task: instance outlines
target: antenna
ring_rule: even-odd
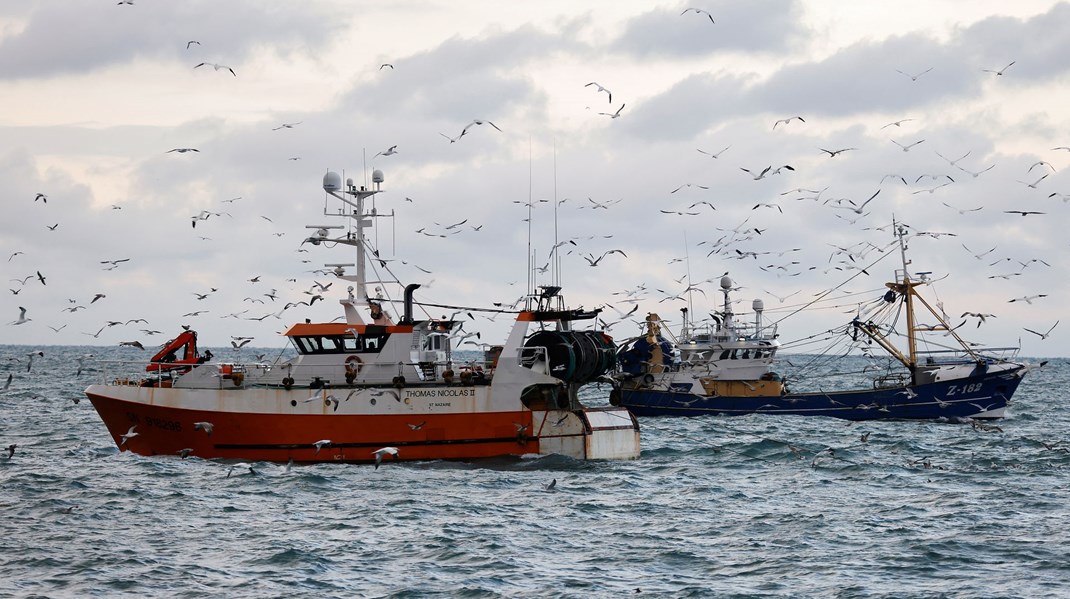
[[[528,209],[527,230],[527,256],[528,262],[527,266],[528,278],[528,287],[526,292],[528,296],[534,294],[534,286],[535,280],[534,263],[531,244],[532,240],[532,222],[533,218],[532,187],[533,183],[532,146],[532,142],[529,134],[529,173],[528,200],[527,205]]]
[[[553,258],[554,262],[553,267],[553,285],[560,287],[561,285],[560,256],[557,252],[559,240],[558,237],[558,215],[557,174],[556,151],[556,136],[553,143],[553,166],[554,188],[553,193],[554,211],[554,254]]]

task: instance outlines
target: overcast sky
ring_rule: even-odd
[[[941,280],[928,290],[970,340],[996,346],[1018,345],[1026,356],[1070,356],[1070,321],[1039,337],[1066,315],[1070,181],[1070,136],[1070,3],[1041,0],[856,2],[793,0],[674,2],[355,2],[312,0],[297,3],[137,0],[130,6],[109,0],[0,3],[0,190],[6,215],[0,220],[1,344],[113,344],[134,339],[155,347],[190,323],[206,345],[227,345],[232,336],[253,336],[256,347],[282,346],[280,332],[295,321],[336,319],[345,283],[334,284],[323,301],[268,316],[333,277],[312,270],[353,258],[342,250],[300,246],[310,224],[324,224],[322,176],[330,168],[361,181],[373,167],[387,177],[375,208],[396,218],[380,220],[372,237],[401,281],[422,283],[417,300],[468,307],[512,302],[525,292],[529,248],[542,268],[556,239],[565,242],[558,277],[572,306],[630,308],[621,294],[645,286],[636,316],[655,311],[677,328],[686,278],[706,292],[692,292],[693,308],[700,315],[719,307],[717,280],[726,270],[739,286],[740,310],[762,297],[769,319],[854,276],[842,289],[857,294],[841,308],[794,316],[779,323],[782,342],[798,339],[850,321],[853,302],[878,297],[900,263],[894,255],[859,274],[890,242],[892,217],[925,234],[910,238],[910,269]],[[503,342],[509,318],[466,323],[487,342]],[[620,340],[639,331],[625,321],[609,331]],[[474,118],[496,124],[470,127],[463,138],[451,143]],[[551,268],[534,275],[540,285],[555,281]],[[978,327],[967,311],[994,315]],[[190,226],[201,210],[220,214]],[[755,180],[767,167],[792,166]],[[15,326],[22,305],[31,321]],[[106,321],[147,320],[108,328]]]

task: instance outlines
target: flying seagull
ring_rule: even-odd
[[[136,424],[131,426],[125,434],[121,435],[121,440],[120,447],[125,446],[129,439],[139,435],[139,433],[135,432]]]
[[[272,129],[272,131],[276,131],[282,129],[291,129],[303,122],[296,122],[294,123],[284,123],[279,126]]]
[[[232,68],[228,66],[219,64],[203,62],[192,68],[198,68],[202,66],[212,66],[216,72],[217,71],[224,69],[232,73],[236,78],[236,74]]]
[[[398,458],[399,449],[395,447],[384,447],[371,452],[375,457],[375,469],[378,469],[384,456],[388,455],[392,456],[395,462]]]
[[[199,41],[193,40],[191,40],[187,42],[186,50],[187,49],[188,50],[193,44],[200,45],[201,45]]]
[[[461,136],[467,133],[467,130],[471,127],[475,125],[479,125],[488,124],[500,132],[502,130],[492,122],[488,120],[475,119],[464,127],[462,131]]]
[[[616,111],[615,113],[609,113],[601,112],[597,114],[608,116],[613,119],[619,118],[621,116],[621,112],[625,106],[623,103]]]
[[[846,148],[835,150],[830,150],[822,148],[817,148],[820,150],[829,154],[829,158],[834,157],[843,152],[851,150],[855,150],[857,148]]]
[[[731,145],[727,146],[719,152],[715,153],[711,153],[697,148],[697,151],[712,158],[717,159],[724,152],[731,147]]]
[[[696,8],[690,7],[692,8],[687,8],[680,14],[683,15],[692,11],[698,14],[704,14],[708,17],[711,22],[715,24],[715,22],[711,14],[707,11],[702,9]]]
[[[912,143],[904,145],[894,140],[889,140],[893,143],[900,147],[905,152],[909,151],[913,147],[925,141],[926,140],[922,139]]]
[[[983,69],[982,68],[983,72],[988,72],[993,73],[997,76],[1002,76],[1007,69],[1015,63],[1015,61],[1013,61],[1001,69],[997,70]]]
[[[199,150],[195,148],[174,148],[164,153],[179,152],[177,153],[198,152],[199,154]]]
[[[915,120],[911,118],[903,119],[889,123],[879,128],[882,129],[892,126],[901,127],[901,123]]]
[[[791,121],[796,119],[802,122],[806,121],[800,116],[793,116],[786,118],[777,120],[773,126],[774,131],[779,124],[783,123],[786,125],[790,123]]]
[[[607,93],[608,99],[607,103],[612,103],[612,92],[598,83],[593,81],[585,85],[585,87],[589,87],[593,85],[597,87],[597,92],[603,92]]]
[[[376,154],[373,158],[381,155],[384,156],[388,156],[393,155],[397,153],[397,145],[393,145],[386,150],[380,152]]]
[[[19,307],[20,313],[19,318],[15,321],[8,324],[11,325],[21,325],[33,319],[31,319],[26,317],[26,307]]]
[[[896,69],[897,72],[904,75],[908,77],[913,81],[915,81],[923,75],[931,71],[934,67],[931,67],[914,75],[905,72],[898,69]]]
[[[1059,324],[1059,321],[1055,321],[1057,322],[1044,333],[1040,333],[1036,331],[1026,328],[1023,329],[1027,331],[1037,335],[1043,340],[1047,339],[1050,334],[1055,327]]]

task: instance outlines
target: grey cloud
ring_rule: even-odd
[[[331,31],[343,24],[328,13],[307,5],[300,11],[265,10],[261,3],[250,0],[222,3],[205,1],[169,2],[123,6],[107,3],[85,10],[72,10],[69,3],[59,0],[37,2],[24,18],[28,21],[24,30],[0,41],[0,77],[11,79],[28,79],[89,71],[142,58],[188,59],[192,65],[203,61],[220,63],[239,62],[256,46],[266,42],[280,49],[308,49],[329,43]],[[191,39],[202,42],[187,50],[186,45]],[[240,65],[231,64],[240,72]]]
[[[726,51],[775,52],[786,50],[805,34],[799,24],[799,8],[793,0],[758,0],[745,2],[719,2],[706,6],[716,22],[712,24],[705,15],[692,12],[681,14],[682,9],[657,9],[632,20],[625,31],[612,45],[615,51],[641,56],[694,56]]]

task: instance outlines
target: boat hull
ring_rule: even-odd
[[[100,385],[87,388],[86,393],[119,448],[143,455],[174,455],[186,449],[195,457],[280,462],[375,462],[374,450],[384,447],[398,447],[398,460],[470,459],[538,453],[561,453],[580,459],[633,459],[639,456],[639,425],[624,408],[534,411],[525,409],[508,411],[400,412],[400,402],[391,412],[373,413],[366,406],[361,414],[335,410],[328,404],[309,410],[303,402],[290,399],[283,390],[265,391],[260,402],[247,391],[199,391],[196,407],[182,406],[180,394],[161,395],[163,390],[121,386]],[[234,393],[243,393],[242,410],[229,409]],[[194,425],[200,422],[211,422],[211,435]],[[205,409],[216,394],[217,409]],[[308,391],[288,393],[307,399]],[[278,406],[288,406],[297,401],[292,411],[281,410]],[[136,436],[123,439],[133,425]],[[317,447],[318,440],[331,441]],[[258,403],[261,409],[249,407]]]
[[[656,388],[620,388],[617,404],[628,409],[638,416],[692,416],[710,414],[729,416],[753,414],[825,416],[851,420],[897,419],[912,420],[963,420],[971,418],[1001,418],[1025,371],[1025,366],[951,380],[934,382],[913,386],[831,392],[786,393],[774,396],[762,395],[697,395],[682,387]]]

